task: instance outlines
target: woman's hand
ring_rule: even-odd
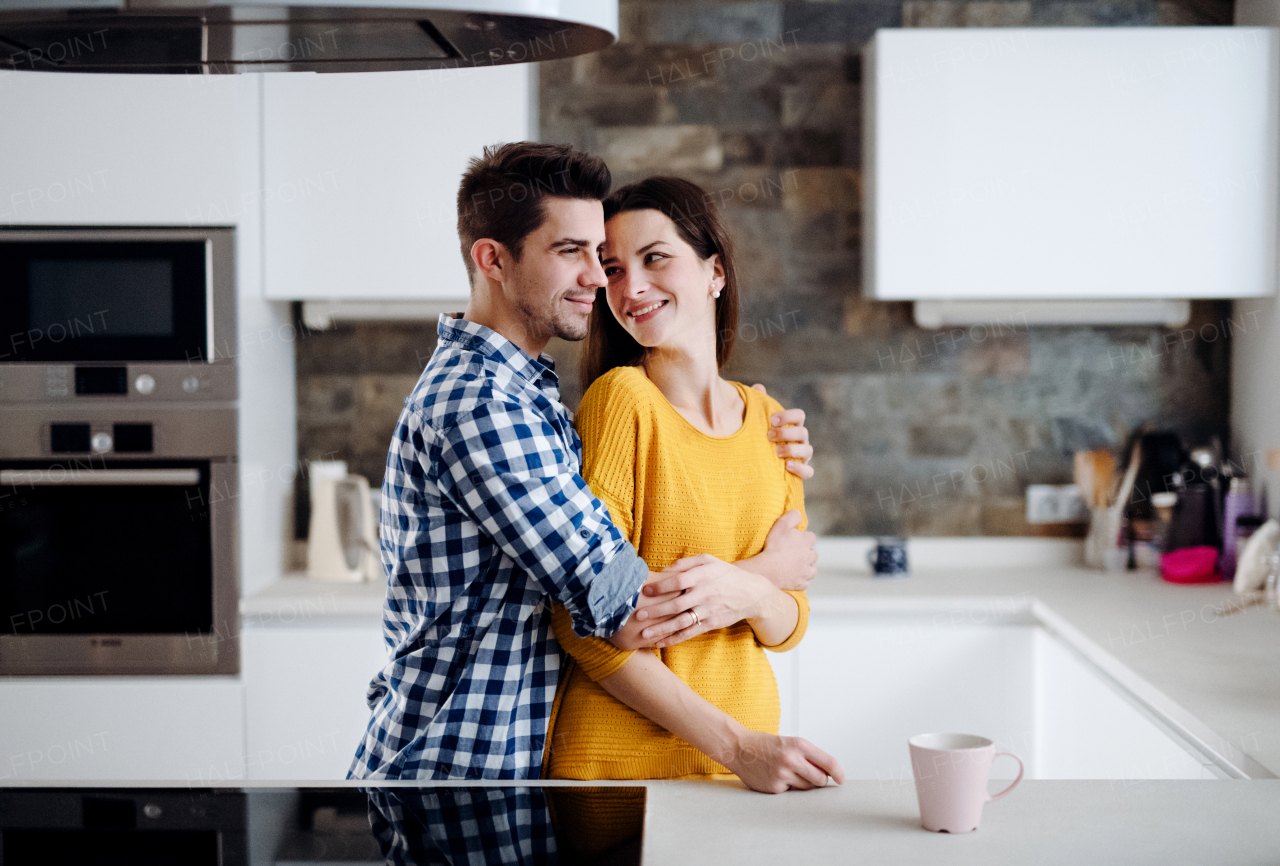
[[[653,653],[633,653],[620,669],[598,681],[606,692],[731,770],[752,790],[771,793],[825,786],[828,775],[843,785],[844,775],[837,761],[805,740],[752,731],[695,692]]]
[[[630,650],[653,647],[655,643],[655,639],[646,639],[641,636],[642,629],[657,624],[662,621],[648,618],[641,622],[633,612],[621,629],[607,640],[619,649]],[[642,591],[638,599],[636,608],[637,612],[674,599],[679,596],[679,592],[660,592],[653,595],[647,595]],[[644,586],[649,586],[666,579],[669,573],[651,573]]]
[[[801,511],[793,510],[787,512],[775,522],[767,537],[764,551],[754,557],[735,563],[738,567],[764,576],[780,589],[804,591],[816,574],[817,553],[815,547],[817,537],[815,533],[796,529],[802,518]]]
[[[726,627],[738,622],[767,616],[772,613],[771,605],[779,595],[794,607],[793,600],[775,588],[767,578],[724,562],[708,553],[680,560],[665,570],[663,580],[643,585],[641,593],[650,597],[679,593],[668,600],[638,610],[633,618],[645,623],[640,636],[657,647],[670,646],[711,630]]]
[[[784,737],[749,730],[743,733],[729,754],[711,755],[734,773],[751,789],[759,792],[776,794],[791,790],[804,790],[826,786],[829,776],[841,785],[845,778],[841,768],[835,759],[803,738],[795,737]]]
[[[814,477],[814,469],[807,463],[813,457],[813,449],[809,442],[809,433],[804,426],[805,414],[802,409],[788,409],[771,416],[771,427],[768,434],[770,441],[776,442],[778,456],[786,460],[786,470],[804,480]],[[767,393],[765,385],[757,383],[751,387],[761,392]]]

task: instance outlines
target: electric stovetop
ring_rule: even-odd
[[[126,788],[0,788],[0,866],[168,866],[339,866],[343,864],[609,864],[639,864],[646,789],[628,786],[453,785],[425,783],[414,787]]]

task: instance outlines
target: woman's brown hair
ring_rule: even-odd
[[[661,212],[673,221],[679,236],[703,261],[718,254],[724,274],[724,284],[716,301],[716,355],[718,367],[723,367],[729,357],[735,340],[739,300],[731,239],[720,218],[713,201],[699,185],[681,178],[656,176],[620,188],[603,201],[605,223],[622,212],[652,209]],[[606,287],[600,287],[590,315],[588,330],[580,363],[580,379],[584,393],[594,381],[610,369],[640,364],[649,350],[637,343],[615,318],[608,304]]]

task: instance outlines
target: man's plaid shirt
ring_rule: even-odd
[[[381,547],[389,582],[384,609],[384,636],[391,649],[390,661],[372,680],[367,694],[372,716],[348,776],[355,778],[537,779],[562,658],[550,629],[550,604],[555,599],[567,606],[578,634],[610,637],[630,617],[648,571],[580,475],[581,445],[569,411],[561,404],[553,361],[545,354],[535,360],[490,328],[442,315],[438,346],[400,415],[389,453],[382,492]]]

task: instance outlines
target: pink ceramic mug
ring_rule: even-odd
[[[997,750],[990,739],[974,735],[947,733],[933,733],[914,736],[908,741],[923,827],[930,831],[956,833],[970,832],[977,829],[985,802],[1002,799],[1022,781],[1024,771],[1022,760],[1010,752]],[[987,784],[992,763],[997,756],[1010,756],[1019,762],[1019,771],[1016,779],[1004,790],[994,795],[987,794]]]

